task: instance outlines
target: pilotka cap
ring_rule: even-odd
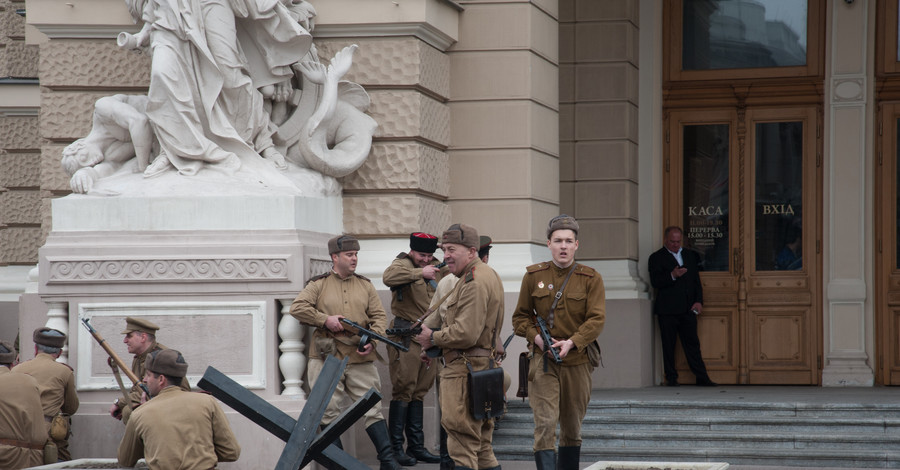
[[[410,249],[417,252],[431,254],[435,252],[437,248],[437,237],[427,233],[418,232],[410,234]]]
[[[577,236],[579,229],[579,225],[575,218],[562,213],[561,215],[557,216],[550,220],[547,231],[547,238],[549,239],[554,231],[559,230],[572,230]]]
[[[58,330],[47,327],[43,327],[35,330],[33,334],[33,341],[37,344],[49,347],[60,348],[64,347],[66,340],[66,335]]]
[[[147,356],[144,364],[146,369],[156,374],[160,374],[173,377],[185,377],[188,369],[188,365],[179,351],[171,349],[154,351]]]
[[[453,224],[442,234],[442,244],[459,244],[468,247],[478,249],[480,245],[480,239],[476,229],[473,227],[463,224]]]
[[[358,239],[350,235],[343,235],[332,238],[328,242],[328,246],[329,254],[332,254],[347,251],[359,251],[360,247]]]
[[[143,332],[154,336],[159,328],[159,326],[143,318],[127,317],[126,320],[126,329],[122,331],[122,334],[128,334],[132,332]]]
[[[0,364],[11,364],[16,360],[17,353],[12,343],[5,341],[0,341]]]

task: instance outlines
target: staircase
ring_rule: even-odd
[[[619,461],[724,462],[735,465],[877,468],[900,468],[900,388],[883,388],[876,393],[869,388],[831,390],[811,387],[767,387],[758,389],[749,386],[703,389],[696,387],[679,387],[677,392],[660,388],[594,391],[582,429],[582,464],[603,460]],[[498,424],[493,436],[494,452],[500,460],[533,460],[533,415],[527,402],[511,398],[507,413]]]

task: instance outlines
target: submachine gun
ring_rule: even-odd
[[[544,356],[546,361],[547,355],[548,354],[552,356],[552,360],[557,364],[561,364],[562,360],[557,349],[552,347],[553,341],[551,336],[545,319],[539,315],[535,310],[534,313],[535,321],[541,336],[546,354]],[[544,366],[546,368],[546,362]]]
[[[413,283],[408,283],[390,287],[390,291],[397,293],[397,302],[402,302],[403,298],[402,289],[408,286]],[[436,280],[430,279],[426,281],[433,289],[437,289],[437,285]],[[434,266],[439,270],[447,265],[446,260]]]
[[[346,318],[340,318],[341,322],[356,329],[356,334],[360,336],[360,341],[358,347],[358,351],[364,351],[365,346],[370,343],[373,339],[378,340],[403,352],[408,352],[408,347],[393,341],[388,338],[358,324]]]
[[[94,328],[90,323],[89,319],[83,316],[81,320],[83,324],[88,330],[93,337],[117,367],[123,371],[133,383],[133,384],[138,386],[150,397],[151,395],[147,386],[141,379],[137,377],[99,333]]]

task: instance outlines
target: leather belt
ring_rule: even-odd
[[[460,357],[460,356],[465,355],[469,357],[490,357],[493,352],[489,349],[477,347],[473,347],[465,350],[452,350],[448,351],[443,354],[445,364],[448,364]]]
[[[44,444],[34,444],[22,441],[11,439],[0,438],[0,444],[18,447],[31,449],[36,450],[44,450]]]

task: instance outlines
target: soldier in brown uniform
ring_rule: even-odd
[[[170,349],[153,351],[146,356],[144,380],[153,398],[133,411],[118,449],[118,464],[131,468],[143,456],[151,470],[204,470],[216,468],[217,462],[233,462],[239,458],[241,450],[224,413],[214,397],[206,394],[185,392],[178,384],[186,376],[188,365],[179,351]]]
[[[346,318],[384,336],[387,322],[387,317],[375,288],[368,279],[355,273],[359,248],[359,240],[347,234],[329,239],[328,248],[333,264],[332,271],[311,278],[292,304],[290,314],[304,324],[316,327],[309,356],[308,377],[310,387],[314,386],[323,367],[325,357],[330,354],[341,360],[349,356],[349,362],[325,411],[321,424],[327,426],[340,415],[343,398],[356,401],[372,388],[380,392],[380,378],[374,364],[377,355],[374,342],[366,344],[363,351],[357,351],[359,337],[344,328],[340,318]],[[375,446],[382,470],[392,470],[402,468],[395,458],[387,428],[380,407],[373,407],[365,413],[366,431]]]
[[[547,232],[552,261],[529,266],[523,278],[517,306],[512,319],[515,334],[526,338],[533,353],[529,373],[529,399],[534,415],[535,425],[533,450],[538,470],[557,469],[557,457],[555,453],[557,423],[560,428],[558,464],[559,469],[578,469],[580,459],[581,427],[590,397],[592,367],[587,352],[602,330],[605,320],[605,293],[602,278],[594,269],[574,262],[578,246],[577,234],[579,227],[575,219],[566,215],[561,215],[550,220]],[[549,345],[544,344],[534,318],[535,312],[546,320],[553,343]],[[558,365],[547,357],[547,347],[557,348],[563,363]],[[558,295],[560,300],[551,313],[550,308]]]
[[[9,371],[16,362],[17,354],[13,345],[5,341],[0,341],[0,447],[0,468],[12,470],[42,465],[44,444],[48,440],[40,397],[40,390],[36,380],[29,375]]]
[[[440,392],[441,424],[448,434],[447,447],[457,469],[491,469],[499,467],[491,445],[494,419],[475,420],[468,409],[467,362],[475,371],[489,368],[490,357],[495,353],[494,343],[502,325],[504,304],[502,283],[496,272],[478,258],[479,236],[473,227],[462,224],[455,224],[442,234],[442,246],[449,271],[459,278],[453,294],[445,301],[446,309],[440,330],[433,330],[425,324],[416,338],[425,350],[435,345],[442,349],[444,366],[440,371]]]
[[[433,385],[437,370],[426,366],[420,359],[421,346],[413,340],[408,342],[409,352],[401,352],[393,348],[388,348],[389,364],[392,387],[392,399],[389,412],[389,428],[394,451],[401,465],[414,465],[419,461],[438,464],[440,457],[432,454],[425,448],[423,427],[424,397]],[[383,283],[392,290],[391,310],[394,317],[393,328],[409,328],[427,309],[442,276],[433,255],[437,247],[437,238],[430,234],[418,232],[410,234],[410,249],[408,253],[400,253],[383,274]],[[406,453],[403,452],[404,427],[408,445]]]
[[[123,341],[127,346],[128,352],[135,355],[131,368],[136,377],[142,378],[145,372],[144,365],[146,357],[150,352],[169,349],[156,341],[156,334],[160,327],[146,319],[131,317],[126,317],[126,327],[122,332],[125,336]],[[131,412],[141,404],[143,392],[139,385],[133,384],[128,394],[128,404],[123,397],[115,400],[110,409],[110,415],[127,423],[129,419]],[[188,380],[184,377],[179,386],[186,391],[192,391]]]
[[[57,415],[62,415],[60,419],[65,426],[65,430],[61,432],[65,437],[52,439],[58,450],[58,456],[61,461],[71,460],[71,455],[68,449],[68,436],[70,432],[70,416],[77,411],[80,403],[76,391],[73,370],[67,364],[56,362],[66,341],[66,335],[60,331],[46,327],[36,329],[33,335],[35,358],[17,365],[13,371],[28,374],[36,379],[39,385],[42,407],[48,435],[50,431],[52,422]]]

